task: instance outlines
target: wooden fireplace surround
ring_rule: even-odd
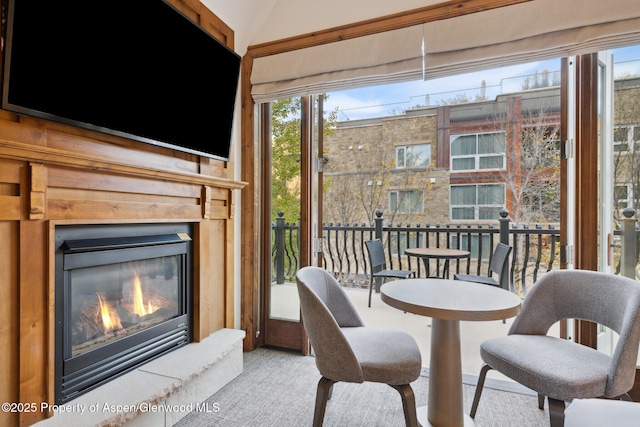
[[[54,263],[53,233],[57,224],[80,224],[186,222],[194,223],[194,339],[199,342],[221,328],[234,328],[233,260],[234,242],[234,194],[245,185],[233,179],[233,164],[43,120],[30,118],[0,110],[0,281],[2,292],[0,303],[0,378],[0,398],[2,402],[53,403],[53,346]],[[233,49],[233,31],[197,0],[170,0],[177,8]],[[0,412],[0,426],[30,425],[48,416],[38,411],[4,412]]]

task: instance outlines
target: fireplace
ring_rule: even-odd
[[[191,228],[190,224],[149,224],[119,225],[74,225],[56,227],[55,240],[55,399],[58,404],[66,402],[148,361],[187,344],[191,339],[191,298],[193,267]]]

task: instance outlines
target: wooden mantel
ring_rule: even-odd
[[[1,402],[53,403],[54,329],[54,237],[56,225],[81,224],[187,222],[194,225],[194,339],[199,342],[221,328],[234,328],[234,215],[236,195],[246,184],[233,179],[233,163],[220,161],[71,126],[23,116],[0,110],[0,283],[2,291],[0,302],[0,345],[4,351],[0,361],[0,398]],[[197,0],[171,0],[176,7],[233,48],[233,32]],[[46,417],[46,413],[25,411],[9,412],[0,413],[0,426],[28,426]]]

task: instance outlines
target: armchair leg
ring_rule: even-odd
[[[403,408],[405,419],[406,427],[420,427],[420,424],[418,423],[417,416],[415,397],[412,387],[408,383],[403,385],[390,385],[400,393],[402,400]]]
[[[479,376],[477,385],[470,413],[470,417],[475,418],[476,413],[479,402],[483,388],[486,376],[488,371],[492,369],[489,365],[485,364],[482,368]]]
[[[619,396],[619,400],[633,402],[632,398],[630,397],[628,393],[625,393]]]
[[[551,427],[564,427],[564,418],[565,402],[560,400],[555,399],[548,397],[549,406],[550,424]]]
[[[538,393],[538,405],[539,409],[543,410],[544,408],[544,402],[545,396],[542,394]]]
[[[332,388],[336,381],[327,378],[323,376],[318,382],[316,400],[314,413],[313,426],[316,427],[322,427],[327,402],[330,397],[332,392]]]

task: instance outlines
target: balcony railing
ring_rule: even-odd
[[[421,259],[405,255],[404,250],[409,247],[430,247],[457,248],[469,250],[471,255],[468,259],[452,260],[449,268],[451,273],[488,275],[490,257],[496,244],[501,241],[513,247],[509,264],[509,284],[512,291],[525,295],[538,278],[547,271],[560,268],[560,230],[553,226],[529,225],[517,225],[509,222],[507,211],[503,211],[502,216],[495,224],[441,225],[384,224],[381,211],[372,225],[355,225],[327,224],[323,226],[322,247],[323,267],[334,275],[344,287],[368,288],[371,269],[364,241],[376,238],[382,239],[387,259],[387,269],[408,269],[416,272],[417,277],[427,277],[442,269],[441,261],[431,260],[427,266]],[[295,273],[299,267],[299,255],[298,224],[287,223],[281,215],[272,226],[272,280],[277,283],[295,282]],[[636,274],[638,236],[635,232],[633,256],[625,258],[619,255],[626,239],[622,239],[614,255],[616,273]],[[624,235],[620,229],[615,235]],[[635,230],[635,219],[632,226]]]

